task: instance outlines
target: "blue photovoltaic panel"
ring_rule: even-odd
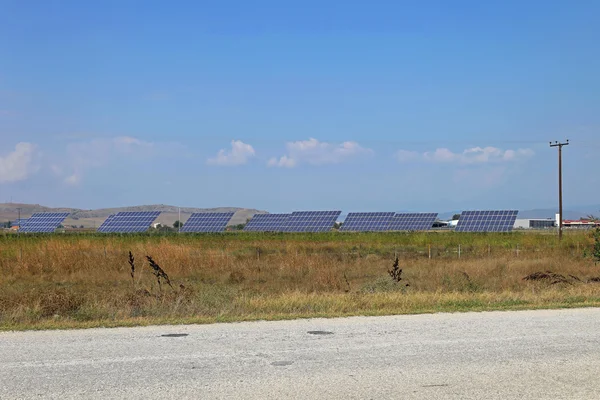
[[[460,215],[455,231],[462,232],[508,232],[512,231],[518,212],[517,210],[493,210],[491,211],[463,211]]]
[[[181,229],[181,232],[223,232],[234,214],[234,212],[227,212],[223,213],[193,213],[187,221],[186,221]]]
[[[25,225],[28,219],[21,218],[23,219],[18,219],[11,223],[13,224],[10,225],[14,226],[18,226],[20,227]]]
[[[28,219],[27,219],[26,223],[20,227],[19,231],[24,232],[46,233],[50,233],[55,231],[67,217],[70,213],[35,213]]]
[[[146,232],[154,220],[160,215],[160,211],[151,211],[147,212],[120,212],[106,220],[97,231],[104,233],[131,233]]]
[[[388,230],[393,231],[425,231],[431,229],[439,213],[396,213],[390,220]]]
[[[326,232],[332,229],[337,219],[341,213],[341,211],[304,211],[300,212],[293,212],[288,218],[282,231],[287,232]]]
[[[99,232],[103,232],[103,231],[106,227],[115,216],[114,213],[113,215],[109,215],[107,218],[100,226],[97,230]]]
[[[289,218],[291,214],[255,214],[246,225],[244,228],[244,231],[254,231],[271,232],[275,232],[282,231],[288,218]]]
[[[384,231],[388,230],[388,226],[390,219],[394,216],[395,212],[361,212],[357,213],[349,213],[340,229],[342,231]]]

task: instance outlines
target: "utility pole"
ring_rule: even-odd
[[[567,141],[563,143],[557,141],[553,142],[550,142],[550,147],[558,147],[558,162],[559,184],[559,241],[562,240],[563,213],[562,188],[562,147],[568,145],[569,145],[569,140],[565,140]]]
[[[17,234],[18,232],[18,237],[20,237],[21,221],[21,207],[17,208],[18,212],[18,227]]]

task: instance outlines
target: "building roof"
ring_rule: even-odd
[[[600,225],[600,221],[594,221],[585,219],[581,219],[579,220],[563,220],[563,224],[570,224],[589,225]]]

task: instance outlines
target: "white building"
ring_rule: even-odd
[[[516,229],[549,229],[553,228],[557,226],[555,219],[550,218],[546,219],[516,219],[513,228]]]

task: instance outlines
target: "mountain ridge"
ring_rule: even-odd
[[[109,208],[93,209],[88,210],[76,208],[56,207],[49,207],[38,204],[10,203],[0,203],[0,222],[13,221],[17,219],[19,215],[18,209],[21,209],[20,214],[21,218],[29,218],[33,213],[42,212],[67,212],[71,214],[64,222],[64,226],[82,226],[86,228],[92,228],[97,227],[110,215],[120,212],[160,211],[162,213],[155,222],[171,226],[181,216],[181,220],[184,221],[193,213],[214,212],[235,212],[229,225],[235,225],[244,223],[255,214],[266,213],[266,211],[261,210],[237,207],[217,207],[211,208],[179,207],[170,205],[162,204],[130,206]]]

